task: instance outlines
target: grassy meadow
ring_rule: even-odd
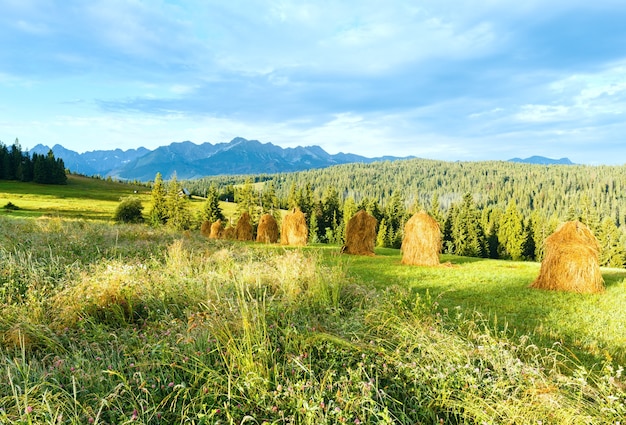
[[[151,207],[151,188],[107,180],[95,179],[78,175],[68,175],[68,185],[48,185],[32,183],[20,183],[0,180],[0,216],[7,215],[14,217],[24,217],[35,218],[44,216],[90,220],[111,221],[121,198],[129,196],[137,196],[141,201],[146,213]],[[190,201],[190,208],[193,213],[201,211],[204,199],[195,197]],[[223,202],[219,204],[227,216],[231,216],[236,210],[236,204]],[[19,208],[17,210],[3,208],[9,203]]]
[[[105,216],[62,207],[55,214],[24,193],[22,199],[0,187],[0,203],[10,202],[26,209],[0,215],[0,423],[5,424],[247,424],[619,424],[626,415],[626,385],[623,368],[626,363],[626,270],[602,269],[608,290],[599,296],[553,293],[527,288],[539,272],[539,264],[443,256],[441,268],[401,266],[399,250],[378,249],[375,258],[340,255],[337,246],[317,245],[294,249],[271,245],[208,240],[197,231],[182,233],[139,225],[112,225]],[[110,202],[111,216],[121,194],[104,186],[89,204]],[[33,211],[46,212],[38,218]]]

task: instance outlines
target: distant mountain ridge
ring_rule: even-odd
[[[88,175],[97,175],[128,180],[151,181],[159,171],[165,180],[171,178],[175,173],[178,179],[192,179],[215,175],[250,174],[272,173],[302,171],[310,169],[357,162],[368,163],[385,160],[407,159],[412,157],[403,158],[388,156],[373,158],[347,153],[330,154],[318,146],[282,148],[271,143],[263,143],[238,137],[227,143],[205,143],[198,145],[188,141],[175,143],[152,150],[142,148],[123,151],[119,149],[106,151],[102,150],[86,152],[81,154],[67,149],[60,145],[56,145],[51,148],[55,157],[62,158],[67,168],[73,172]],[[50,148],[40,144],[31,149],[30,153],[47,153]]]
[[[532,156],[524,159],[519,158],[515,158],[508,160],[509,162],[524,163],[543,165],[576,165],[567,158],[553,159],[541,156]]]

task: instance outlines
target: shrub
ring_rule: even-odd
[[[2,208],[8,211],[18,210],[21,208],[11,202],[9,202]]]
[[[136,197],[130,197],[122,198],[122,199],[116,210],[114,214],[114,219],[116,222],[129,223],[142,223],[144,220],[142,213],[143,207],[140,200]]]

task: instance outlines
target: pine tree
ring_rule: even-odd
[[[167,222],[167,226],[179,230],[185,230],[190,228],[191,224],[191,215],[188,206],[188,202],[186,198],[182,193],[182,187],[178,181],[175,173],[172,178],[168,183],[167,187],[166,200],[165,205],[168,212]]]
[[[524,230],[523,218],[514,201],[510,201],[500,221],[497,233],[499,241],[503,251],[499,257],[506,258],[518,261],[522,259],[523,249],[526,234]]]
[[[600,265],[610,267],[623,268],[626,262],[626,252],[621,240],[622,236],[614,221],[610,217],[606,217],[600,224],[597,234],[597,238],[600,245]]]
[[[471,194],[467,193],[464,197],[460,208],[457,215],[452,224],[452,236],[455,254],[464,256],[477,257],[483,257],[487,255],[485,234],[480,222],[480,216]]]
[[[310,218],[309,231],[309,242],[312,243],[318,243],[320,242],[318,234],[319,231],[318,226],[317,213],[316,215],[313,211]]]
[[[248,177],[243,186],[237,190],[235,196],[235,200],[238,204],[237,209],[240,215],[246,212],[250,215],[252,222],[258,221],[258,210],[257,208],[258,194],[254,188],[252,178]]]
[[[219,204],[219,195],[215,186],[211,185],[208,190],[206,200],[204,204],[201,217],[203,221],[210,221],[208,222],[213,223],[219,220],[225,220],[225,218],[221,208]]]
[[[386,247],[390,246],[390,242],[388,236],[388,228],[385,217],[380,221],[376,241],[376,245],[379,247]]]
[[[166,190],[163,182],[161,173],[156,173],[155,180],[151,191],[152,207],[149,214],[149,222],[154,226],[165,224],[168,217],[166,205]]]

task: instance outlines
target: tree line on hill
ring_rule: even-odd
[[[413,213],[422,210],[429,212],[440,224],[443,240],[443,252],[468,256],[522,260],[541,260],[543,256],[543,242],[562,222],[577,219],[590,226],[602,246],[601,263],[606,266],[623,267],[626,262],[626,196],[622,191],[626,176],[626,167],[592,166],[547,166],[501,162],[452,163],[426,160],[409,160],[369,164],[352,164],[304,172],[254,176],[220,176],[184,182],[193,193],[205,194],[208,188],[222,200],[229,199],[239,203],[239,208],[258,218],[262,210],[298,207],[306,214],[311,242],[342,243],[346,224],[350,217],[360,209],[365,209],[378,220],[377,246],[399,247],[402,239],[403,225]]]
[[[59,158],[55,158],[51,150],[46,155],[40,154],[33,154],[32,158],[27,152],[23,152],[17,138],[13,145],[9,148],[0,141],[0,180],[9,180],[47,184],[67,184],[67,179],[65,167],[63,160]]]

